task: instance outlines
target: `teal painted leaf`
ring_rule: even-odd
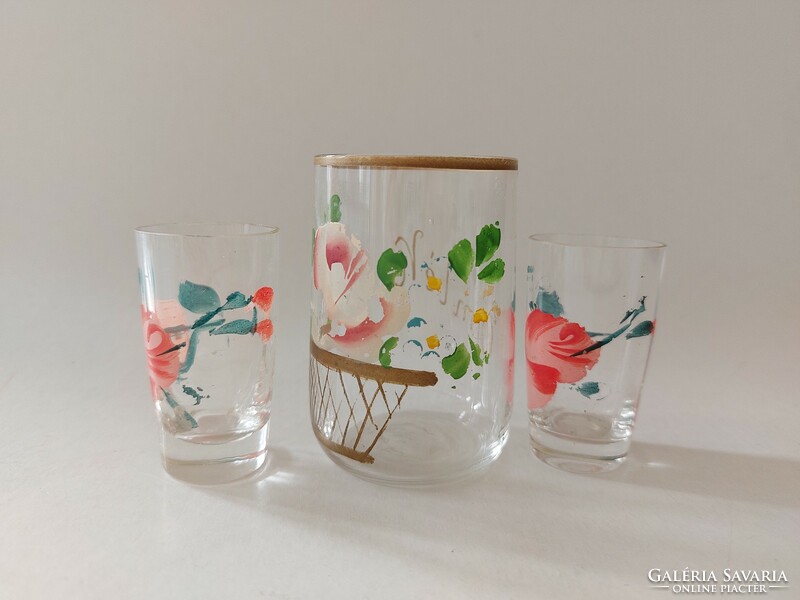
[[[474,253],[471,243],[464,238],[452,247],[448,254],[448,259],[451,267],[458,277],[466,284],[473,267]]]
[[[340,222],[342,217],[341,208],[340,209],[341,201],[339,195],[332,195],[330,202],[330,220],[333,222]]]
[[[428,350],[430,351],[427,351],[422,354],[422,358],[426,357],[430,355],[435,355],[436,357],[440,357],[440,356],[437,352],[433,350]]]
[[[501,232],[499,228],[492,224],[488,224],[483,227],[476,238],[475,267],[479,266],[490,259],[499,247],[501,239]]]
[[[220,307],[220,300],[216,291],[211,287],[187,281],[183,281],[179,287],[178,300],[185,309],[197,314],[203,314],[215,310]]]
[[[425,350],[421,342],[412,339],[407,341],[406,344],[412,344],[418,347],[421,353]]]
[[[649,321],[644,321],[638,324],[634,327],[624,336],[628,339],[650,335],[654,331],[654,326],[653,322],[648,320]]]
[[[208,332],[212,335],[222,335],[227,334],[244,335],[253,333],[253,322],[248,319],[239,319],[230,321]]]
[[[397,337],[389,337],[384,343],[379,351],[379,361],[382,366],[387,368],[391,366],[391,352],[397,345],[399,341]]]
[[[240,292],[236,291],[227,296],[225,304],[222,306],[222,310],[228,310],[242,308],[249,304],[249,299]]]
[[[388,249],[383,252],[379,258],[376,266],[378,277],[387,289],[391,291],[395,284],[395,279],[403,273],[408,264],[408,260],[402,251],[395,251]]]
[[[426,320],[420,317],[414,317],[409,320],[407,324],[407,328],[419,327],[424,324],[428,324]]]
[[[585,382],[578,385],[574,388],[582,395],[587,398],[600,392],[600,387],[598,382]]]
[[[549,291],[539,288],[537,299],[538,308],[543,312],[550,314],[556,317],[562,317],[564,310],[557,292],[553,291]]]
[[[186,385],[182,385],[182,389],[183,393],[191,397],[195,400],[194,405],[199,405],[202,399],[210,397],[211,396],[205,396],[199,393],[202,391],[202,388],[198,388],[198,390]]]
[[[481,355],[481,350],[479,346],[469,337],[469,341],[471,349],[471,355],[473,363],[477,366],[481,366],[484,362]]]
[[[478,275],[478,279],[487,283],[492,284],[496,283],[501,280],[505,272],[505,264],[502,259],[498,258],[489,263],[482,269]]]
[[[449,375],[454,379],[459,379],[466,374],[470,363],[470,354],[463,343],[458,345],[454,353],[442,359],[442,367],[445,373]]]

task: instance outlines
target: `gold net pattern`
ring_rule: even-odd
[[[324,446],[337,453],[363,463],[375,462],[371,452],[386,429],[393,415],[398,409],[409,388],[432,386],[438,382],[434,372],[387,367],[363,362],[332,353],[319,347],[312,340],[309,373],[311,401],[311,417],[315,435]]]

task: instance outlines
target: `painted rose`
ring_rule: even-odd
[[[168,388],[176,380],[180,367],[180,357],[179,352],[175,350],[176,344],[159,324],[152,315],[142,310],[145,348],[151,385],[151,389],[154,399],[158,398],[160,388]]]
[[[558,383],[575,383],[584,378],[589,370],[594,367],[600,357],[600,348],[575,356],[574,355],[591,346],[594,342],[581,325],[536,309],[528,315],[525,331],[525,349],[527,366],[528,390],[528,409],[541,408],[547,404],[555,393]]]
[[[333,343],[349,357],[374,363],[385,337],[399,331],[405,324],[410,313],[406,290],[396,286],[390,291],[378,280],[359,241],[353,236],[348,236],[344,225],[340,223],[328,223],[317,229],[314,247],[314,286],[322,293],[328,324],[322,324],[319,342],[324,346]]]
[[[184,361],[187,353],[189,337],[191,332],[188,327],[185,317],[183,308],[177,300],[172,299],[170,300],[156,300],[155,305],[155,315],[150,314],[150,318],[156,322],[162,328],[167,331],[174,345],[183,345],[178,351],[180,363]]]

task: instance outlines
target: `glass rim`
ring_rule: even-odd
[[[361,154],[321,154],[314,157],[315,166],[346,168],[420,169],[445,170],[518,171],[518,162],[517,158],[498,156],[451,156],[429,155],[383,155]]]
[[[611,236],[591,234],[547,233],[530,235],[528,239],[534,242],[566,247],[635,250],[652,250],[663,249],[667,247],[665,243],[658,241],[618,236]]]
[[[183,238],[190,238],[249,237],[270,236],[279,233],[280,229],[275,226],[260,224],[233,222],[170,222],[139,226],[134,228],[135,233],[150,236],[157,236]],[[180,228],[198,228],[196,232],[185,230],[181,232]],[[226,231],[225,228],[236,228],[240,231]],[[246,231],[251,227],[254,231]]]

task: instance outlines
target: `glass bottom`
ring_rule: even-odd
[[[531,423],[530,430],[531,447],[535,455],[546,464],[563,471],[581,474],[593,474],[613,471],[624,463],[630,446],[630,437],[616,439],[605,437],[611,428],[608,419],[592,415],[571,413],[563,413],[552,419],[550,428],[546,429]]]
[[[200,485],[211,485],[235,482],[251,476],[258,472],[266,463],[269,422],[256,431],[243,434],[239,433],[227,436],[216,435],[206,438],[193,438],[193,442],[179,438],[162,430],[162,461],[165,471],[174,478],[184,482]]]
[[[385,485],[403,487],[418,487],[444,484],[466,479],[483,471],[500,456],[508,438],[507,429],[498,437],[490,438],[488,434],[480,434],[453,416],[436,414],[424,411],[399,412],[392,417],[391,423],[371,453],[374,458],[374,463],[363,463],[346,457],[321,444],[327,455],[338,465],[352,474],[369,481]]]

